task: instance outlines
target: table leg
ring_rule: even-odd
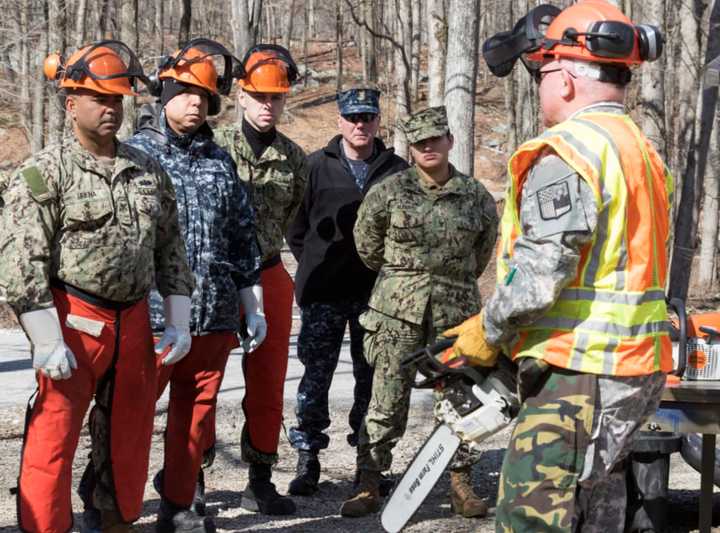
[[[715,459],[716,434],[704,434],[702,442],[701,488],[700,503],[699,529],[700,533],[710,533],[712,525],[713,491],[713,483]]]

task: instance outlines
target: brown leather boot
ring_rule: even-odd
[[[475,494],[472,485],[470,471],[470,467],[466,467],[461,470],[454,470],[450,472],[450,477],[451,481],[450,490],[451,508],[453,512],[467,518],[474,517],[482,517],[486,516],[488,512],[488,508],[485,502]]]
[[[379,492],[380,476],[380,472],[376,471],[361,470],[357,494],[343,503],[340,510],[340,514],[345,517],[363,517],[380,510],[381,505]]]

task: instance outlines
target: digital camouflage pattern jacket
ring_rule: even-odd
[[[278,256],[283,245],[284,236],[293,220],[302,201],[308,177],[308,173],[305,154],[301,148],[287,137],[278,131],[274,142],[256,159],[253,152],[242,131],[239,124],[215,132],[216,142],[231,154],[237,166],[238,177],[248,186],[257,221],[257,233],[263,262]]]
[[[128,142],[156,160],[169,175],[175,188],[181,232],[184,239],[189,263],[195,277],[195,289],[192,296],[191,331],[195,334],[212,331],[239,330],[240,289],[259,283],[260,256],[256,238],[254,213],[244,186],[237,178],[234,164],[229,154],[215,143],[211,129],[205,123],[195,134],[179,135],[170,129],[159,105],[147,105],[142,108],[138,124],[138,131]],[[162,301],[154,293],[151,302],[151,313],[154,331],[161,330],[164,326]]]
[[[434,327],[453,326],[479,311],[481,303],[476,281],[491,258],[497,234],[498,218],[494,199],[483,185],[451,168],[451,177],[441,188],[418,176],[416,168],[412,167],[385,179],[370,190],[360,207],[354,233],[358,253],[367,266],[379,272],[369,303],[370,308],[385,315],[414,324],[422,324],[428,305]]]
[[[2,196],[5,205],[0,216],[0,284],[8,302],[17,314],[52,306],[51,279],[56,279],[99,297],[116,302],[132,302],[144,298],[154,284],[163,296],[173,294],[189,296],[193,289],[193,277],[187,263],[184,244],[179,231],[174,191],[169,178],[159,165],[138,149],[118,141],[116,157],[103,162],[97,159],[73,139],[66,143],[47,148],[28,160],[11,176]]]

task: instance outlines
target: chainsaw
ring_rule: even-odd
[[[479,449],[479,444],[508,425],[519,411],[520,403],[516,393],[516,369],[513,363],[503,355],[499,356],[497,366],[490,368],[468,366],[465,357],[449,358],[455,338],[448,338],[414,352],[404,358],[401,365],[404,369],[416,369],[422,377],[414,382],[413,388],[434,388],[439,392],[440,399],[435,406],[435,415],[440,423],[416,454],[384,505],[381,515],[381,525],[388,532],[398,532],[407,524],[437,482],[461,443],[466,443],[470,449]]]

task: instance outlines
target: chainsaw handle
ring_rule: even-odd
[[[685,372],[687,364],[687,317],[686,313],[685,302],[678,298],[671,298],[668,303],[668,306],[677,314],[679,326],[678,351],[678,367],[671,372],[671,374],[682,378]]]
[[[699,330],[704,333],[705,333],[711,337],[720,337],[720,330],[717,329],[711,326],[704,325],[699,327]]]

